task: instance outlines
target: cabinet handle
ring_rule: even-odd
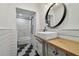
[[[68,54],[65,55],[68,56]]]
[[[56,53],[56,51],[53,51],[53,53]]]
[[[56,52],[55,55],[58,55],[58,52]]]
[[[58,55],[58,52],[54,51],[52,52],[56,55]]]

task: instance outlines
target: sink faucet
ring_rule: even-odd
[[[44,32],[48,30],[47,29],[45,26],[43,30]]]

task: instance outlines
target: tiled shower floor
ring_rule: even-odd
[[[39,56],[39,55],[36,50],[33,49],[33,45],[29,44],[21,44],[23,45],[18,45],[17,55],[20,56]]]

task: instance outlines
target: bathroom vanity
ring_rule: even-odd
[[[47,41],[49,45],[50,44],[52,46],[54,46],[56,50],[55,50],[57,54],[55,55],[59,55],[63,56],[61,55],[74,56],[79,56],[79,42],[74,41],[62,38],[55,38],[54,40],[50,39],[52,40]]]
[[[44,56],[79,56],[79,42],[73,41],[71,40],[58,37],[51,39],[47,40],[43,39],[40,37],[36,35],[33,36],[37,37],[35,38],[39,38],[39,40],[37,39],[39,41],[40,40],[42,40],[40,42],[42,42],[42,48],[39,47],[39,49],[41,52],[41,54],[42,52]],[[38,46],[39,46],[39,45],[38,44]],[[43,50],[40,50],[41,49]]]

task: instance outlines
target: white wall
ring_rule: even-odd
[[[10,5],[12,4],[7,4],[5,3],[3,4],[4,3],[0,4],[0,29],[16,29],[16,21],[15,23],[16,17],[15,19],[16,16],[14,6]]]
[[[48,29],[48,31],[55,31],[59,32],[61,37],[67,38],[79,41],[79,35],[78,37],[79,33],[79,3],[65,3],[67,10],[67,14],[65,18],[63,23],[55,29],[52,29],[47,27]],[[39,17],[41,18],[40,21],[40,25],[41,23],[39,31],[43,29],[46,25],[45,24],[45,15],[48,8],[48,5],[47,7],[45,6],[43,5],[45,4],[41,4],[42,13],[40,14],[43,15]],[[49,5],[51,5],[50,3]],[[61,34],[62,34],[62,35],[61,36]]]
[[[61,24],[66,26],[63,26],[64,28],[71,29],[79,29],[79,3],[72,3],[70,4],[66,4],[67,8],[67,15],[65,21],[66,22],[63,24]]]
[[[3,56],[12,55],[17,55],[17,37],[16,32],[17,34],[16,27],[16,13],[14,12],[16,12],[14,8],[16,7],[12,4],[8,4],[4,3],[6,4],[0,4],[0,31],[3,31],[1,32],[0,33],[1,33],[0,38],[1,36],[0,41],[0,46],[1,44],[0,49],[0,55],[5,55]],[[5,32],[8,31],[8,33]],[[4,34],[3,35],[3,33],[4,33]]]
[[[31,3],[23,3],[11,4],[12,3],[9,4],[5,3],[3,4],[4,3],[0,4],[0,29],[16,29],[16,6],[18,8],[22,8],[23,9],[32,11],[36,12],[36,18],[37,20],[36,21],[37,23],[36,26],[38,32],[39,22],[39,10],[41,9],[38,8],[39,4]]]
[[[23,4],[7,4],[7,3],[6,4],[0,4],[0,31],[2,29],[2,30],[6,30],[7,29],[8,31],[13,30],[10,33],[14,33],[17,34],[17,31],[16,31],[16,7],[18,7],[18,8],[26,9],[27,10],[33,11],[36,12],[36,31],[38,31],[38,28],[39,28],[39,8],[38,7],[39,4],[33,4],[33,3],[29,4],[26,3],[24,4],[24,3]],[[0,47],[0,55],[3,55],[1,51],[3,51],[4,52],[4,55],[16,55],[17,54],[17,49],[16,48],[17,48],[17,36],[16,35],[13,35],[11,34],[12,38],[10,38],[10,35],[8,37],[7,41],[5,41],[5,39],[3,39],[4,40],[4,42],[3,41],[0,41],[1,44],[4,43],[2,47]],[[6,37],[3,35],[3,37],[7,38],[7,37]],[[7,48],[5,48],[5,44]],[[9,43],[7,43],[9,41]],[[11,46],[11,44],[13,45]],[[16,47],[16,48],[13,47]],[[13,31],[14,30],[14,31]],[[5,31],[4,31],[5,32]],[[13,39],[12,39],[13,38]],[[15,39],[14,38],[15,38]],[[12,39],[12,40],[11,39]],[[11,40],[11,41],[10,40]],[[2,49],[3,49],[3,50]]]
[[[79,29],[79,3],[65,3],[67,9],[67,15],[66,15],[66,18],[64,19],[64,22],[57,29]],[[42,23],[45,24],[45,15],[48,8],[48,6],[47,7],[46,6],[44,6],[44,4],[42,4],[42,10],[44,10],[43,13],[41,14],[42,16],[40,18],[42,18],[42,19],[40,19],[40,21],[44,21],[40,23],[40,24]],[[41,25],[40,28],[43,28],[45,25]],[[50,3],[49,5],[51,5]],[[44,16],[42,17],[42,16]]]

